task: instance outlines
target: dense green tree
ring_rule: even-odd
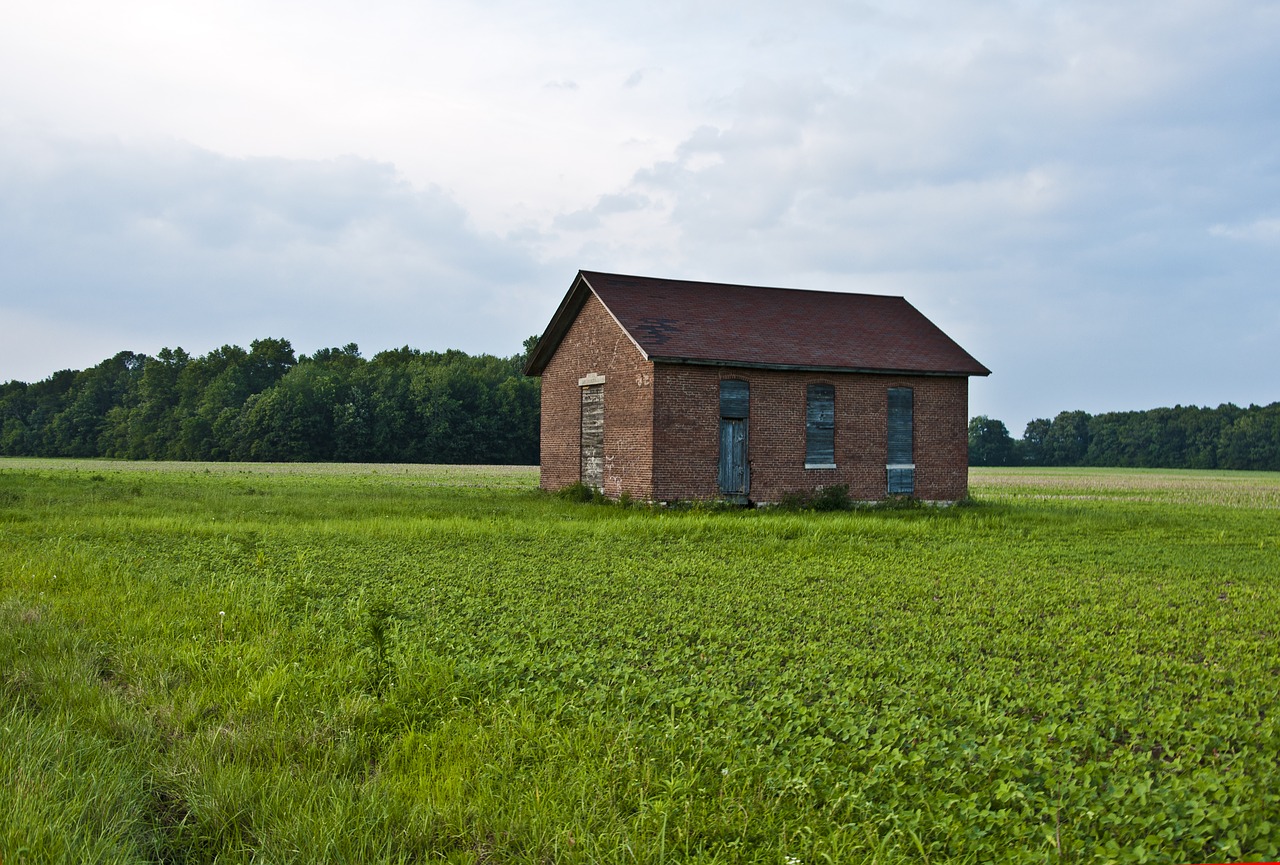
[[[1174,408],[1185,431],[1186,451],[1186,467],[1206,469],[1218,467],[1218,443],[1225,418],[1221,410],[1190,406]]]
[[[378,353],[361,371],[360,385],[365,396],[362,405],[350,408],[342,421],[347,424],[363,418],[351,417],[352,413],[367,412],[365,423],[369,460],[383,462],[420,462],[419,444],[422,438],[422,426],[411,396],[411,368],[422,352],[407,347]],[[344,440],[351,436],[344,432]]]
[[[1254,469],[1265,468],[1280,469],[1280,404],[1274,404],[1265,408],[1253,406],[1241,413],[1234,423],[1222,430],[1219,441],[1219,450],[1222,468],[1235,469]]]
[[[242,411],[238,445],[235,455],[237,459],[279,461],[330,461],[338,458],[335,440],[335,421],[349,402],[356,371],[365,363],[360,357],[358,347],[352,344],[340,349],[322,349],[310,357],[303,357],[269,388],[250,397]],[[363,454],[346,449],[345,456],[348,460],[360,458]]]
[[[113,408],[125,404],[146,360],[145,356],[124,351],[90,369],[76,374],[64,405],[48,422],[43,447],[50,455],[80,457],[99,456],[112,447],[108,431],[108,416]]]
[[[1045,463],[1049,465],[1066,466],[1081,465],[1088,450],[1090,436],[1089,425],[1090,416],[1084,411],[1062,411],[1054,419],[1042,444]]]
[[[1144,411],[1114,412],[1091,416],[1083,412],[1063,412],[1052,420],[1038,419],[1029,422],[1019,445],[1023,463],[1038,465],[1081,465],[1090,466],[1280,470],[1280,402],[1265,406],[1252,405],[1243,409],[1229,403],[1213,408],[1175,406]],[[975,424],[970,422],[970,436],[973,441]]]
[[[103,451],[108,456],[137,459],[152,458],[174,458],[173,448],[180,431],[178,408],[179,400],[178,377],[191,358],[181,347],[175,350],[165,347],[154,357],[142,357],[140,375],[123,401],[108,412]]]
[[[35,387],[19,380],[0,384],[0,454],[27,455],[31,446],[28,422],[33,411]]]
[[[513,364],[522,372],[528,360],[540,341],[541,336],[536,334],[525,339],[523,343],[523,350],[520,354],[512,358]]]
[[[153,357],[124,352],[84,372],[64,371],[34,384],[11,382],[0,385],[0,454],[106,456],[129,458],[534,463],[538,462],[539,382],[521,374],[527,353],[536,340],[526,341],[525,352],[507,358],[468,355],[460,351],[422,352],[408,347],[382,352],[366,361],[354,343],[297,357],[287,339],[265,339],[252,342],[249,350],[228,344],[199,357],[166,347]]]
[[[976,466],[1007,466],[1017,464],[1019,460],[1017,444],[1002,421],[981,415],[971,419],[968,428],[969,465]]]
[[[1052,420],[1045,418],[1039,418],[1031,421],[1026,425],[1021,443],[1022,457],[1025,463],[1035,465],[1042,465],[1047,464],[1047,454],[1045,443],[1052,425]]]

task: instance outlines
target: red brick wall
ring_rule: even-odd
[[[591,294],[544,371],[541,388],[541,487],[555,491],[580,480],[580,427],[581,399],[579,379],[592,373],[604,374],[604,466],[603,491],[614,498],[624,492],[638,499],[651,500],[653,473],[653,364],[647,361],[595,296]]]
[[[930,501],[955,501],[967,495],[967,378],[854,374],[826,374],[659,364],[654,371],[653,440],[655,450],[652,499],[661,500],[717,498],[718,494],[719,379],[734,378],[750,381],[749,456],[752,501],[773,502],[790,492],[811,491],[823,485],[848,484],[851,498],[876,501],[886,495],[887,392],[890,387],[911,387],[914,392],[914,449],[916,497]],[[806,385],[819,382],[835,385],[835,436],[836,470],[804,469]]]

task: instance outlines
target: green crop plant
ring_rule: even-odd
[[[537,470],[414,466],[301,466],[0,460],[0,862],[298,861],[403,862],[1170,862],[1274,859],[1280,856],[1280,578],[1276,563],[1280,478],[1273,474],[1079,470],[975,470],[968,507],[840,510],[602,507],[536,491]]]

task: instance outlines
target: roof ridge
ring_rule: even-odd
[[[906,301],[905,296],[864,292],[841,291],[837,290],[758,285],[753,284],[684,279],[680,278],[656,277],[600,271],[579,270],[579,273],[584,276],[594,275],[610,278],[617,278],[648,282],[674,283],[709,286],[795,293],[896,299]]]

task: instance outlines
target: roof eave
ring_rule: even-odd
[[[527,376],[541,376],[550,360],[586,301],[590,288],[581,271],[579,271],[534,349],[527,360],[522,373]]]
[[[954,377],[989,376],[991,371],[982,366],[980,370],[920,370],[809,364],[791,364],[752,362],[726,359],[709,359],[678,357],[666,357],[654,355],[649,358],[653,363],[759,369],[782,371],[793,371],[895,375]]]
[[[540,377],[590,296],[596,296],[612,320],[645,359],[650,359],[649,355],[596,292],[587,278],[588,273],[580,270],[524,367],[523,375]]]

